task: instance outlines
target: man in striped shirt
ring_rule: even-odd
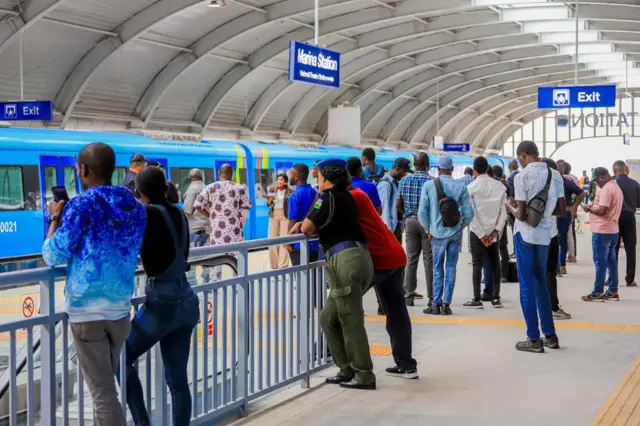
[[[418,210],[423,186],[427,181],[433,179],[428,175],[429,165],[429,158],[427,154],[420,152],[414,158],[414,166],[415,172],[403,178],[399,184],[398,209],[405,216],[405,227],[406,249],[408,260],[405,272],[404,282],[406,302],[408,306],[414,306],[414,299],[423,299],[422,295],[416,293],[417,285],[417,271],[419,258],[422,252],[426,278],[429,306],[433,298],[433,267],[431,243],[424,229],[418,219]]]

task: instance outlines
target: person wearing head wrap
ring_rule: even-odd
[[[372,280],[374,268],[370,254],[365,245],[365,237],[360,225],[357,206],[353,197],[348,191],[349,177],[344,160],[330,159],[318,163],[319,175],[318,179],[319,189],[322,193],[304,221],[295,225],[291,233],[302,232],[307,235],[318,235],[326,255],[330,293],[325,305],[320,314],[320,322],[333,358],[340,371],[336,376],[327,379],[327,383],[338,384],[342,387],[353,389],[376,389],[376,383],[366,330],[364,324],[362,297]]]

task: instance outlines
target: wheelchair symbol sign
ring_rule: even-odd
[[[6,104],[4,107],[4,118],[7,119],[13,119],[17,118],[17,106],[14,104]]]
[[[570,101],[570,91],[567,89],[556,89],[558,90],[553,90],[552,97],[553,106],[565,106],[569,105]]]

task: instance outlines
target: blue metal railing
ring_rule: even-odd
[[[330,364],[313,301],[326,298],[325,262],[308,263],[308,240],[300,235],[271,239],[193,249],[189,261],[192,265],[218,266],[224,264],[237,272],[218,281],[193,286],[201,305],[201,321],[193,334],[188,372],[193,398],[193,424],[206,424],[236,412],[246,415],[249,402],[298,381],[308,388],[310,375]],[[67,274],[64,268],[41,268],[0,274],[0,290],[13,289],[39,282],[40,313],[32,317],[0,324],[0,334],[9,333],[8,367],[0,379],[0,421],[13,425],[92,424],[92,405],[83,382],[82,371],[76,364],[70,339],[68,319],[65,313],[56,309],[55,284]],[[143,386],[147,408],[156,425],[171,425],[170,407],[159,346],[158,344],[136,362]],[[300,241],[302,265],[252,274],[249,270],[249,250]],[[121,369],[121,406],[126,410],[125,369]],[[132,300],[133,309],[137,309],[144,301],[144,296],[138,293]],[[18,352],[19,337],[24,341],[24,347]],[[229,255],[234,252],[237,263]],[[123,350],[120,363],[125,362]]]

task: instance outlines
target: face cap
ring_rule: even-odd
[[[402,157],[395,159],[393,166],[398,169],[405,170],[406,172],[413,173],[413,171],[411,168],[411,164],[409,160],[403,157]]]
[[[451,158],[447,156],[440,157],[437,167],[443,170],[449,170],[453,169],[453,162]]]

